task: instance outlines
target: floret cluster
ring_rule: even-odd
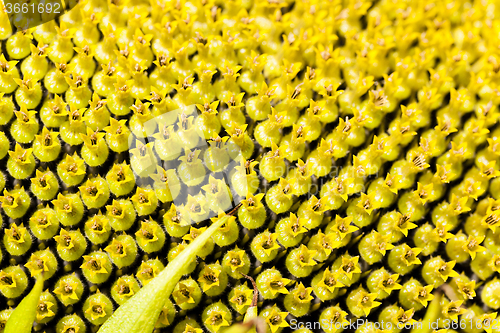
[[[498,1],[432,0],[409,1],[275,0],[82,0],[74,9],[53,21],[13,34],[5,9],[0,15],[0,174],[2,237],[0,256],[0,330],[40,273],[46,281],[37,309],[35,330],[62,333],[95,332],[117,308],[144,286],[211,224],[209,216],[225,214],[238,199],[242,204],[189,265],[156,323],[158,332],[221,332],[240,320],[252,302],[253,289],[243,275],[254,277],[259,293],[259,315],[272,333],[290,330],[290,320],[344,322],[357,319],[391,322],[395,332],[400,325],[422,319],[431,301],[444,291],[438,316],[444,320],[493,321],[500,306],[500,134],[498,106],[500,102],[500,5]],[[154,141],[148,140],[147,125],[174,109],[180,112],[177,124],[156,122]],[[357,329],[358,333],[376,332],[368,324]],[[199,134],[210,146],[201,151]],[[150,156],[161,162],[151,170]],[[326,333],[342,331],[331,324]],[[185,147],[182,158],[174,147]],[[228,160],[239,161],[234,171]]]

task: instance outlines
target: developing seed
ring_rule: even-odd
[[[283,287],[284,285],[285,284],[281,281],[274,281],[270,283],[270,285],[272,288],[276,288],[278,289]]]
[[[235,300],[240,306],[246,302],[246,297],[243,295],[239,295]]]
[[[95,305],[92,307],[92,311],[98,314],[102,314],[103,312],[102,306],[100,305]]]
[[[97,188],[94,186],[92,185],[86,188],[88,194],[92,196],[96,196],[98,192]]]
[[[206,280],[212,283],[214,283],[218,281],[218,278],[212,273],[207,273],[209,274],[205,274],[204,277]]]
[[[138,198],[139,203],[144,204],[149,202],[148,198],[142,193],[139,193],[139,200]]]
[[[99,262],[98,261],[94,259],[90,259],[88,263],[89,263],[90,268],[94,270],[100,270],[101,268],[101,266]]]
[[[120,295],[124,295],[124,294],[126,295],[130,293],[130,288],[126,285],[120,285],[118,292]]]
[[[5,276],[7,275],[3,276],[0,279],[5,285],[12,285],[14,281],[13,280],[10,276]]]
[[[324,280],[325,285],[329,287],[333,287],[336,283],[335,277],[331,276],[329,277],[328,278]]]
[[[277,315],[273,316],[270,320],[271,324],[275,325],[279,323],[281,320],[282,318],[280,317],[282,316]]]
[[[386,287],[392,286],[394,284],[394,280],[391,278],[386,279],[388,280],[383,281],[383,285]]]
[[[66,294],[71,294],[73,291],[73,287],[71,285],[67,284],[66,283],[63,289]]]
[[[347,273],[350,273],[353,269],[354,271],[354,264],[351,262],[348,263],[341,268]]]
[[[146,229],[142,229],[141,231],[143,236],[148,239],[153,239],[154,237],[155,236],[151,233],[152,232]]]

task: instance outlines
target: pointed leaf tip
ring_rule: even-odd
[[[212,225],[202,233],[191,243],[172,261],[167,266],[160,274],[153,279],[126,302],[117,309],[113,314],[101,327],[97,333],[151,333],[165,303],[172,293],[176,285],[184,274],[186,269],[213,234],[217,230],[229,219],[234,211],[214,221]]]
[[[7,322],[3,333],[30,333],[32,329],[36,316],[36,312],[40,296],[43,290],[44,279],[39,275],[33,288],[28,295],[23,298],[23,299],[15,309],[12,313]]]

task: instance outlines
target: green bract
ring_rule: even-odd
[[[5,326],[4,333],[12,333],[16,332],[23,333],[31,333],[33,323],[35,320],[37,312],[36,312],[38,304],[43,288],[43,284],[44,278],[38,277],[36,282],[33,288],[30,293],[27,295],[10,315],[8,320]]]
[[[150,319],[159,317],[161,310],[167,299],[173,291],[175,286],[184,273],[185,264],[194,260],[198,251],[203,247],[205,243],[220,226],[227,222],[230,216],[223,216],[216,221],[204,232],[193,241],[185,251],[181,252],[160,274],[141,289],[130,299],[114,312],[110,319],[105,322],[98,332],[103,333],[111,332],[116,333],[152,332],[154,327],[155,321]]]

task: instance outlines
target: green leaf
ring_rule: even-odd
[[[40,296],[43,290],[44,279],[40,276],[37,279],[35,284],[33,288],[27,296],[23,298],[23,299],[12,313],[7,322],[3,333],[30,333],[32,329],[36,316],[36,312]]]
[[[437,293],[427,308],[426,313],[422,321],[422,326],[415,324],[415,328],[412,329],[411,333],[430,333],[434,330],[431,329],[432,325],[431,324],[436,322],[438,318],[442,312],[441,301],[443,297],[441,293]]]
[[[227,333],[259,333],[267,331],[267,324],[265,320],[257,315],[257,306],[251,306],[247,311],[243,323],[237,323],[228,328],[223,332]]]
[[[252,330],[255,331],[253,324],[250,322],[248,323],[241,324],[241,323],[234,324],[230,327],[225,330],[224,332],[227,333],[248,333],[252,331]]]
[[[171,262],[167,266],[158,276],[153,279],[126,302],[118,308],[108,320],[99,329],[98,333],[150,333],[154,330],[154,326],[166,301],[173,291],[174,287],[185,273],[185,270],[196,257],[197,253],[203,248],[214,232],[222,226],[227,221],[230,216],[226,215],[217,220],[191,243]]]
[[[254,294],[251,306],[248,308],[244,317],[243,323],[234,324],[225,331],[225,333],[255,333],[266,332],[267,325],[264,319],[258,317],[258,309],[257,305],[258,297],[258,290],[255,282],[252,277],[241,273],[243,276],[251,281],[254,290]]]
[[[257,305],[259,292],[256,284],[253,278],[250,276],[240,273],[251,282],[253,288],[254,294],[253,292],[253,297],[251,305],[247,310],[244,318],[244,322],[252,322],[254,318],[258,318],[258,310]]]

